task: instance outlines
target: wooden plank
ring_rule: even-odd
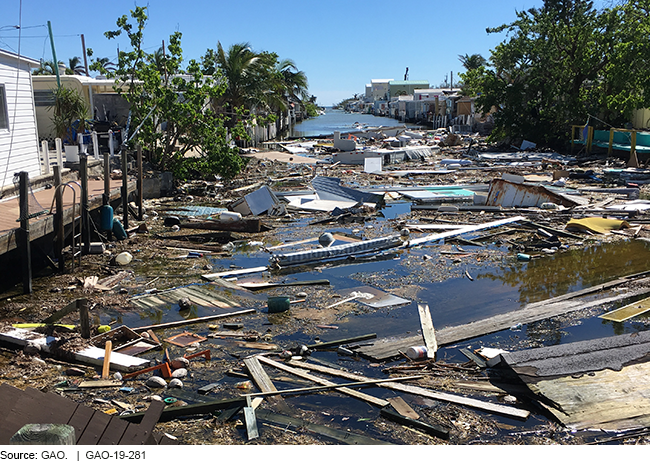
[[[244,358],[243,361],[255,384],[259,387],[262,392],[272,392],[277,391],[277,389],[266,372],[263,368],[259,361],[255,356]],[[269,396],[268,399],[271,404],[281,411],[286,413],[291,410],[280,394],[273,396]]]
[[[77,310],[78,306],[77,304],[77,300],[74,300],[60,310],[54,313],[44,320],[43,319],[43,323],[48,324],[52,324],[58,322],[62,318],[72,312]]]
[[[82,404],[78,404],[77,408],[72,416],[68,422],[68,424],[75,428],[75,432],[76,440],[79,440],[90,421],[95,411],[91,408]]]
[[[597,298],[591,300],[575,298],[564,300],[557,298],[547,300],[526,306],[520,309],[463,325],[449,327],[438,330],[436,334],[437,341],[439,346],[452,344],[475,338],[495,332],[506,330],[519,323],[526,324],[597,306],[631,297],[636,297],[650,292],[650,288],[643,287],[634,291],[609,297]],[[382,360],[400,357],[400,351],[404,352],[411,346],[425,345],[422,336],[416,335],[398,336],[375,341],[358,349],[357,352],[364,357],[376,360]],[[629,279],[612,281],[592,288],[589,293],[598,292],[604,289],[631,282]],[[565,295],[575,297],[575,293]]]
[[[109,340],[105,342],[105,351],[103,363],[102,368],[102,379],[107,380],[110,375],[110,361],[112,349],[112,342]]]
[[[449,431],[445,428],[438,425],[431,425],[400,414],[390,407],[385,407],[381,409],[381,415],[389,419],[405,425],[414,427],[422,430],[431,435],[444,439],[449,439]]]
[[[435,331],[429,309],[428,305],[422,305],[418,304],[418,309],[422,333],[427,351],[427,358],[431,359],[435,359],[438,348],[437,339],[436,341]]]
[[[255,273],[268,271],[268,266],[259,267],[244,269],[224,271],[215,273],[206,274],[201,276],[204,280],[208,280],[209,281],[213,278],[221,278],[231,276],[236,276]]]
[[[114,380],[91,380],[85,381],[79,383],[78,387],[87,389],[90,388],[113,388],[122,386],[122,381]]]
[[[32,388],[26,388],[18,398],[14,406],[6,415],[0,427],[0,444],[9,444],[10,437],[26,424],[33,423],[43,423],[66,424],[70,419],[77,408],[77,404],[68,399],[58,396],[54,394],[44,393]]]
[[[571,375],[546,381],[539,381],[528,386],[544,397],[553,402],[553,407],[549,404],[546,408],[554,414],[563,425],[576,430],[590,429],[620,431],[639,429],[650,426],[650,400],[647,396],[647,389],[650,385],[650,362],[623,367],[620,371],[607,369],[577,378]]]
[[[475,399],[438,392],[415,386],[411,386],[396,382],[379,383],[379,386],[434,399],[470,407],[489,412],[525,420],[530,415],[529,411],[514,408],[492,403],[480,401]],[[367,381],[369,378],[344,371],[297,361],[291,361],[289,365],[308,370],[312,370],[331,375],[359,381]]]
[[[267,364],[305,379],[325,385],[332,385],[331,381],[326,379],[311,375],[305,371],[299,370],[267,358],[262,356],[256,357],[263,363]],[[390,403],[383,399],[377,398],[349,388],[336,388],[337,391],[364,401],[380,407],[386,406]]]
[[[598,318],[610,320],[616,322],[622,322],[626,320],[640,315],[650,311],[650,297],[644,299],[614,310],[599,316]]]
[[[142,445],[153,439],[152,434],[153,430],[160,419],[162,413],[165,408],[165,402],[153,400],[144,415],[144,416],[139,424],[131,423],[124,434],[120,444],[137,445]]]
[[[321,435],[347,445],[360,445],[364,446],[371,445],[388,445],[392,443],[381,441],[359,434],[354,433],[350,431],[337,430],[333,428],[312,423],[305,420],[291,417],[271,412],[267,410],[258,410],[256,413],[258,419],[266,421],[277,425],[285,429],[292,427],[299,429],[303,429],[311,433]]]
[[[412,409],[401,397],[398,396],[394,398],[389,398],[387,399],[390,403],[393,408],[400,414],[405,417],[408,417],[412,419],[416,420],[420,418],[419,414]]]
[[[92,416],[81,437],[77,441],[77,445],[96,445],[102,436],[112,417],[99,411],[94,411]]]
[[[511,223],[524,221],[527,219],[522,216],[518,216],[500,220],[469,226],[455,230],[445,232],[437,234],[434,234],[419,238],[409,240],[408,242],[409,246],[414,246],[455,236],[476,231],[492,228]]]
[[[138,332],[154,329],[153,330],[163,329],[194,324],[206,322],[218,319],[256,312],[256,309],[246,309],[243,310],[215,315],[179,321],[154,325],[143,326],[138,328],[134,328],[131,330]]]
[[[129,423],[114,416],[110,416],[111,419],[99,440],[97,441],[97,445],[118,445],[121,439],[129,425]]]

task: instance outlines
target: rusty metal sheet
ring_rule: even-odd
[[[578,204],[576,201],[560,195],[541,185],[520,184],[501,179],[493,179],[490,184],[490,188],[487,196],[486,205],[492,206],[513,207],[539,207],[544,203],[553,203],[567,207],[572,207]]]

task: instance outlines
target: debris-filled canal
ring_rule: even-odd
[[[633,224],[618,224],[605,234],[563,228],[570,219],[583,217],[576,211],[538,209],[466,209],[469,203],[438,203],[425,209],[402,198],[372,207],[347,207],[331,210],[273,209],[258,216],[257,229],[221,230],[208,227],[243,194],[250,192],[291,203],[292,197],[301,196],[320,169],[253,159],[241,184],[267,179],[274,193],[232,188],[184,186],[175,197],[149,200],[144,227],[123,242],[107,241],[105,254],[84,256],[75,272],[35,279],[33,296],[26,298],[13,289],[2,295],[3,323],[0,330],[5,348],[0,351],[0,381],[21,389],[30,387],[59,395],[100,412],[136,422],[157,398],[166,406],[155,429],[159,436],[186,444],[542,444],[624,443],[630,434],[646,436],[640,416],[627,407],[636,401],[622,398],[615,415],[602,416],[601,395],[612,384],[621,384],[611,373],[637,371],[645,361],[640,349],[650,324],[641,303],[650,293],[645,277],[650,261],[650,246]],[[80,358],[88,343],[63,325],[80,326],[82,300],[87,299],[95,347],[101,356]],[[376,188],[378,176],[347,169],[325,173],[355,180],[346,186],[364,186],[364,193],[399,191]],[[47,323],[48,348],[36,342],[23,323]],[[632,303],[641,310],[622,319],[602,316]],[[109,342],[113,350],[109,375],[101,362]],[[74,301],[68,313],[47,320]],[[281,187],[282,177],[301,181]],[[605,365],[591,361],[604,352]],[[137,372],[157,364],[157,371]],[[336,384],[327,391],[313,387]],[[259,198],[247,201],[253,210]],[[576,398],[586,405],[574,408]]]

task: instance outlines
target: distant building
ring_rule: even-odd
[[[27,172],[31,178],[41,175],[41,169],[38,138],[38,133],[33,94],[31,70],[41,65],[38,61],[14,54],[0,49],[0,190],[13,185],[13,177],[16,172]]]
[[[392,98],[405,95],[413,95],[416,89],[429,89],[429,82],[425,80],[418,81],[416,80],[400,80],[393,80],[389,82],[389,99]]]
[[[394,80],[390,79],[373,79],[370,84],[371,88],[371,97],[373,101],[389,101],[389,83]]]

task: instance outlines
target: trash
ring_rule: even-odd
[[[290,309],[290,297],[284,296],[279,296],[275,297],[269,297],[267,301],[268,311],[270,313],[277,313],[286,311]]]
[[[183,383],[180,379],[176,378],[172,378],[174,379],[171,379],[167,386],[167,387],[171,389],[174,388],[183,388]]]
[[[162,378],[157,376],[153,376],[148,379],[147,379],[145,383],[148,387],[155,388],[166,388],[167,386],[167,382]]]
[[[531,256],[527,254],[519,253],[517,255],[517,260],[522,261],[529,261],[531,260]]]
[[[408,357],[415,360],[425,358],[427,357],[427,347],[425,346],[414,346],[408,348],[406,354]]]
[[[219,219],[223,221],[241,221],[242,219],[242,214],[239,212],[224,211],[219,214]]]
[[[629,228],[630,224],[623,220],[598,217],[589,217],[581,219],[571,219],[566,225],[566,230],[578,231],[602,234],[607,234],[612,230],[618,230],[622,228]]]
[[[123,252],[119,254],[115,257],[115,259],[116,263],[122,266],[127,265],[132,261],[133,257],[129,252]]]
[[[128,235],[125,230],[120,221],[114,218],[113,222],[113,226],[112,231],[115,236],[118,240],[123,240],[128,238]]]
[[[235,386],[237,389],[244,390],[251,390],[253,386],[252,382],[248,380],[247,381],[239,382],[235,384]]]
[[[186,331],[171,337],[164,339],[164,341],[169,343],[183,347],[198,343],[207,340],[206,338],[190,332]]]
[[[331,233],[326,232],[321,235],[320,236],[318,240],[319,244],[324,247],[326,248],[330,246],[334,243],[335,239]]]

